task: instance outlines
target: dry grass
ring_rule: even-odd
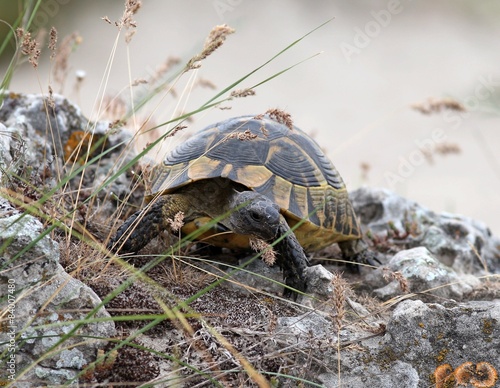
[[[189,60],[186,69],[189,70],[196,69],[200,67],[202,61],[212,54],[219,48],[222,46],[228,36],[234,33],[235,31],[234,29],[224,24],[214,27],[209,34],[206,40],[203,48],[201,52]]]
[[[37,69],[39,60],[41,53],[41,49],[39,48],[39,44],[35,39],[31,37],[31,33],[26,31],[21,27],[16,30],[17,37],[20,39],[20,48],[22,54],[29,57],[28,59],[33,68]]]
[[[270,118],[286,126],[291,130],[293,129],[293,121],[291,117],[291,114],[277,108],[273,108],[266,111],[265,114],[269,115]]]
[[[87,383],[146,381],[158,377],[159,358],[171,357],[169,365],[176,365],[175,373],[189,386],[203,386],[207,379],[205,373],[228,386],[267,386],[259,370],[285,374],[296,372],[305,377],[309,376],[309,367],[318,365],[325,369],[331,368],[314,355],[336,345],[338,349],[357,345],[352,343],[341,343],[338,336],[336,344],[316,338],[313,332],[308,340],[291,345],[282,343],[283,349],[269,351],[269,343],[276,341],[277,317],[296,316],[303,312],[302,308],[278,296],[259,294],[257,289],[243,295],[233,288],[211,287],[220,277],[196,267],[189,247],[180,253],[189,257],[167,256],[171,259],[161,262],[159,256],[149,254],[165,250],[174,241],[141,251],[139,255],[130,259],[131,266],[116,260],[110,261],[105,252],[96,245],[60,233],[52,237],[61,243],[61,263],[68,273],[91,287],[103,299],[115,291],[119,286],[138,273],[137,269],[158,259],[160,263],[146,271],[132,285],[115,296],[105,307],[116,320],[116,325],[120,334],[115,340],[119,343],[130,338],[145,325],[141,319],[121,320],[130,315],[163,314],[172,309],[181,311],[176,319],[166,319],[145,333],[151,341],[165,346],[161,348],[137,349],[145,343],[137,340],[117,351],[112,349],[114,343],[109,345],[110,355],[99,353],[102,361],[89,366],[82,378]],[[332,308],[329,318],[338,333],[343,329],[355,327],[381,334],[383,327],[366,324],[367,317],[349,308],[349,299],[353,294],[351,286],[340,273],[335,273],[332,283],[333,293],[327,302]],[[79,185],[76,199],[63,204],[80,218],[87,233],[104,242],[110,235],[109,221],[117,218],[99,215],[102,203],[89,206],[85,201],[91,194],[86,194],[84,185]],[[51,29],[49,39],[54,80],[63,88],[68,76],[70,55],[83,39],[77,33],[66,37],[57,49],[57,30]],[[182,73],[199,68],[202,61],[219,49],[234,30],[226,25],[214,27],[210,33],[201,51],[187,62]],[[105,116],[110,119],[112,128],[125,124],[128,118],[137,119],[137,113],[121,95],[109,97],[105,94],[102,103]],[[172,125],[172,130],[160,132],[163,124],[156,125],[150,113],[147,118],[139,127],[138,134],[151,130],[151,145],[161,138],[171,137],[186,127],[183,123],[190,117],[167,123]],[[93,140],[86,134],[76,133],[64,158],[69,163],[86,163],[90,156],[74,150],[91,148]],[[138,25],[134,18],[141,6],[141,1],[126,0],[123,16],[114,25],[127,29],[125,41],[129,43]],[[164,77],[182,60],[170,56],[148,79],[135,79],[130,86],[151,87],[163,81]],[[22,40],[22,51],[36,69],[40,53],[39,46],[29,34],[20,29],[18,37]],[[413,107],[425,114],[451,109],[460,111],[463,107],[452,101],[431,101],[426,105]],[[359,297],[358,301],[371,311],[368,319],[389,311],[390,304],[384,305],[372,298]],[[133,186],[144,190],[150,182],[148,168],[143,173],[130,167],[123,171],[133,176]],[[292,130],[293,122],[291,114],[279,109],[269,109],[265,114]],[[263,251],[263,259],[269,266],[275,263],[275,252],[263,241],[255,241],[251,244],[256,251]],[[254,88],[232,88],[224,101],[255,95]],[[23,200],[32,202],[40,198],[40,193],[19,183],[15,189],[23,190]],[[398,271],[385,274],[388,280],[397,280],[403,293],[409,293],[407,281]],[[162,88],[175,98],[178,79],[174,78],[163,84]],[[174,232],[183,227],[184,215],[179,213],[170,222]],[[457,149],[448,144],[434,151],[442,155],[456,153]],[[235,137],[243,141],[256,138],[248,131],[234,132]],[[195,85],[211,88],[216,87],[209,80],[200,77]],[[58,208],[49,211],[54,218],[67,213]],[[35,187],[40,180],[30,175],[29,179]],[[69,190],[56,194],[62,198],[71,194]],[[160,341],[166,337],[169,341],[167,345]],[[128,198],[118,198],[125,205]],[[152,149],[148,144],[143,155]],[[49,88],[49,102],[53,90]],[[120,205],[119,214],[126,206]],[[137,144],[138,135],[131,144]]]
[[[393,271],[386,267],[383,267],[383,277],[386,281],[391,282],[389,281],[397,280],[400,288],[402,292],[406,294],[410,292],[408,281],[399,271]]]
[[[411,108],[420,112],[427,115],[441,112],[445,110],[448,110],[460,112],[465,112],[466,110],[464,106],[459,102],[453,99],[449,98],[441,99],[430,98],[425,102],[412,104]]]
[[[53,65],[52,72],[54,80],[59,86],[59,93],[63,93],[65,84],[69,74],[69,59],[72,52],[83,42],[83,38],[78,33],[74,32],[73,33],[65,37],[57,49],[54,42],[54,46],[51,50],[51,57],[53,61]]]
[[[276,253],[271,245],[260,239],[252,238],[250,240],[250,248],[256,252],[260,252],[262,256],[262,260],[269,266],[275,265],[276,259]]]

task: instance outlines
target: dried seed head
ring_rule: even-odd
[[[385,267],[383,268],[382,269],[383,273],[383,277],[386,281],[390,281],[397,280],[400,288],[403,293],[407,293],[410,292],[408,281],[403,275],[401,272],[397,271],[393,271],[386,267]]]
[[[412,104],[411,108],[418,111],[423,114],[427,114],[438,113],[444,110],[449,110],[461,112],[465,112],[466,110],[462,104],[457,101],[450,98],[441,99],[439,100],[430,98],[427,102],[421,103]]]
[[[134,36],[136,32],[136,30],[131,30],[126,33],[125,38],[126,43],[129,43],[132,39],[133,35]]]
[[[67,77],[69,72],[69,56],[75,49],[83,40],[81,36],[76,32],[75,32],[70,35],[64,38],[56,52],[55,56],[55,60],[53,70],[54,79],[62,88]]]
[[[105,118],[111,121],[121,121],[125,117],[128,110],[128,106],[124,99],[119,96],[113,96],[105,94],[102,101],[104,108],[103,113]]]
[[[187,70],[198,68],[201,66],[200,61],[201,61],[210,55],[222,45],[227,37],[229,35],[235,32],[235,30],[228,26],[224,24],[225,25],[219,25],[213,28],[210,33],[205,42],[202,52],[196,55],[190,59],[187,65]]]
[[[55,107],[55,103],[53,95],[53,90],[50,84],[48,87],[48,89],[49,95],[47,101],[48,106],[52,108],[53,110]]]
[[[252,140],[258,137],[257,135],[252,133],[249,129],[248,129],[244,131],[234,132],[228,134],[226,139],[233,139],[235,138],[242,141],[248,140]]]
[[[262,252],[262,260],[269,266],[275,265],[276,257],[276,253],[270,244],[260,239],[254,238],[250,238],[250,245],[251,249],[257,252]]]
[[[371,166],[369,163],[365,162],[361,162],[360,166],[361,170],[362,179],[366,181],[367,179],[368,181],[368,175],[371,168]]]
[[[180,63],[181,59],[180,58],[171,56],[167,58],[164,62],[155,69],[154,73],[152,73],[149,79],[149,84],[154,84],[158,81],[174,66]]]
[[[51,60],[55,58],[56,54],[57,35],[57,31],[55,27],[51,27],[49,35],[49,42],[48,47],[51,52],[50,58]]]
[[[142,5],[142,1],[138,0],[125,0],[125,9],[121,19],[120,19],[118,23],[118,27],[124,27],[128,29],[137,27],[137,22],[133,19],[134,15],[138,12]],[[126,39],[132,38],[127,35]]]
[[[293,128],[293,122],[290,114],[284,111],[277,108],[273,108],[266,111],[266,114],[272,119],[280,123],[286,125],[291,131]]]
[[[165,137],[171,137],[175,135],[178,132],[188,127],[183,125],[178,125],[170,131],[170,133]]]
[[[17,28],[16,33],[19,39],[22,39],[20,45],[21,51],[23,55],[29,56],[29,61],[35,69],[38,67],[38,61],[41,54],[41,51],[38,44],[35,39],[32,39],[30,33],[25,31],[23,28]]]
[[[167,218],[167,221],[171,228],[173,232],[176,232],[180,230],[184,225],[184,214],[181,210],[179,212],[175,214],[174,219]]]
[[[256,94],[254,90],[252,89],[246,88],[248,89],[241,89],[233,90],[230,94],[231,97],[237,98],[241,98],[249,96],[252,96]]]
[[[459,145],[455,143],[440,143],[436,145],[434,149],[435,153],[442,154],[440,155],[455,154],[459,154],[461,153],[461,149]]]
[[[148,81],[142,78],[138,78],[133,81],[131,85],[132,87],[137,86],[141,84],[147,84],[148,82]]]
[[[207,79],[201,78],[199,78],[196,84],[197,85],[211,89],[216,89],[216,85],[211,81]]]
[[[332,296],[332,300],[335,314],[332,317],[334,323],[337,329],[340,330],[346,313],[345,308],[346,300],[349,293],[351,292],[350,287],[346,280],[343,278],[342,274],[338,272],[333,273],[332,283],[333,289]]]

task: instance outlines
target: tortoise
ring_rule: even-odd
[[[232,248],[248,248],[251,236],[271,243],[283,237],[275,246],[287,286],[295,290],[306,291],[305,268],[309,265],[305,251],[315,251],[337,242],[345,259],[350,262],[374,264],[377,260],[362,239],[362,234],[344,183],[337,170],[321,150],[317,143],[295,126],[288,126],[267,115],[233,117],[205,128],[171,151],[160,165],[155,168],[150,192],[146,198],[150,204],[127,219],[108,243],[109,249],[122,252],[137,252],[163,230],[171,230],[171,220],[181,211],[184,215],[182,232],[186,235],[206,225],[211,227],[196,238],[216,246]],[[285,287],[285,294],[290,295],[293,291]]]

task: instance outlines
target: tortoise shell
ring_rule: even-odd
[[[171,151],[157,170],[148,199],[161,195],[172,193],[180,188],[193,182],[206,179],[223,178],[268,197],[277,204],[290,227],[302,222],[293,232],[305,250],[314,251],[336,242],[361,238],[359,225],[348,196],[345,185],[337,170],[321,150],[317,143],[297,127],[291,128],[266,116],[242,116],[224,121],[208,127],[197,133]],[[215,245],[244,248],[248,246],[248,238],[211,241]],[[185,232],[189,232],[207,222],[209,218],[195,220],[186,226]]]

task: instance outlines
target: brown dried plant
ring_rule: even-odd
[[[234,132],[228,134],[226,139],[235,139],[235,138],[242,141],[248,140],[252,140],[258,137],[257,136],[257,135],[252,133],[249,129],[248,129],[244,131]]]
[[[216,89],[216,85],[211,81],[205,78],[199,78],[196,83],[196,85],[202,87],[212,89]]]
[[[31,37],[31,33],[26,31],[22,28],[17,28],[16,33],[17,37],[21,40],[20,46],[22,54],[29,57],[29,61],[35,70],[38,66],[38,63],[41,52],[38,42],[33,38]]]
[[[73,33],[65,37],[62,41],[59,47],[55,52],[54,57],[50,57],[54,59],[54,66],[52,72],[53,72],[54,80],[59,84],[60,88],[60,92],[62,92],[63,88],[69,72],[69,56],[75,49],[83,40],[81,36],[77,32],[73,32]]]
[[[332,297],[331,300],[333,304],[334,312],[332,319],[337,330],[340,331],[346,312],[345,307],[348,295],[352,292],[348,283],[345,279],[340,272],[334,272],[333,277],[331,282],[333,287]]]
[[[52,27],[49,34],[49,42],[48,47],[51,52],[50,58],[51,60],[55,58],[56,54],[57,40],[57,31],[55,27]]]
[[[260,239],[252,238],[250,240],[250,245],[251,249],[257,252],[262,252],[262,260],[269,266],[275,265],[276,257],[276,253],[271,245]]]
[[[125,3],[125,8],[124,13],[121,19],[120,20],[121,25],[127,28],[137,27],[137,23],[136,22],[133,18],[137,12],[138,12],[142,5],[142,1],[138,0],[126,0]]]
[[[174,127],[166,137],[171,137],[175,136],[178,132],[188,127],[184,125],[179,125],[175,127]]]
[[[237,98],[243,98],[249,96],[253,96],[256,94],[254,89],[249,88],[245,88],[247,89],[240,89],[234,90],[230,93],[230,97]]]
[[[169,56],[165,61],[156,68],[154,72],[148,80],[149,84],[154,84],[163,78],[164,75],[169,71],[176,65],[178,65],[181,61],[181,59],[177,57],[171,56]]]
[[[53,90],[50,84],[48,87],[48,94],[47,103],[50,108],[54,109],[55,107],[55,101],[53,95]]]
[[[201,66],[200,62],[206,58],[219,48],[223,44],[229,34],[230,35],[236,31],[225,24],[223,25],[219,25],[213,28],[210,33],[206,40],[203,48],[201,52],[190,59],[185,69],[188,70],[199,68]]]
[[[409,293],[410,291],[408,280],[404,277],[402,273],[398,271],[393,271],[386,267],[382,268],[383,273],[383,277],[386,281],[390,281],[397,280],[400,288],[403,293]]]
[[[121,18],[113,23],[107,16],[100,18],[109,24],[113,24],[120,29],[124,28],[128,30],[125,36],[126,43],[129,43],[136,31],[137,23],[134,17],[139,10],[142,6],[142,0],[125,0],[125,8]]]
[[[455,143],[440,143],[436,145],[434,149],[435,153],[436,153],[443,155],[454,154],[459,154],[461,153],[461,149],[459,145]]]
[[[168,222],[173,232],[176,232],[180,230],[184,225],[184,212],[180,211],[179,212],[175,214],[174,219],[168,218],[167,217],[167,222]]]
[[[427,114],[428,115],[434,113],[439,113],[444,110],[449,110],[461,112],[465,112],[466,110],[464,106],[459,102],[455,100],[450,98],[438,99],[429,98],[426,102],[422,103],[416,103],[411,105],[411,108],[418,111],[423,114]]]
[[[269,117],[278,122],[286,126],[291,130],[293,129],[293,121],[290,114],[284,111],[277,108],[273,108],[266,111],[265,114],[269,115]]]

